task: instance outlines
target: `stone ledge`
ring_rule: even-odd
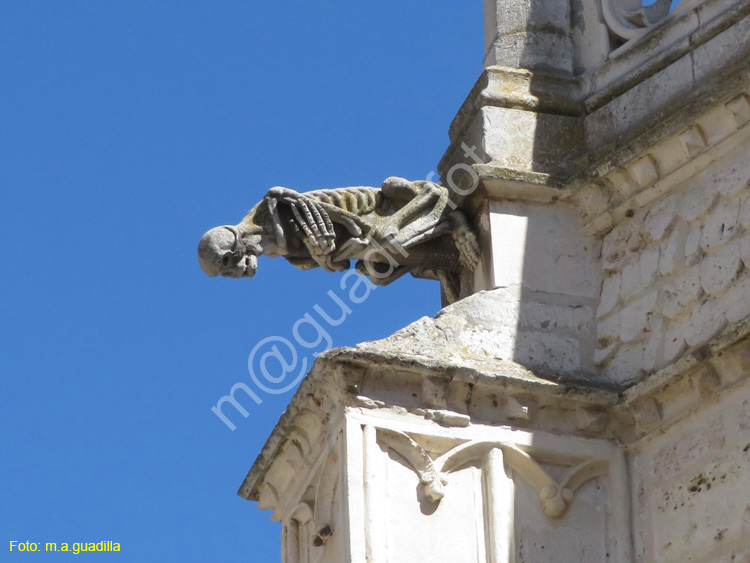
[[[692,411],[718,395],[750,377],[750,318],[730,326],[709,343],[624,391],[618,410],[634,415],[635,433],[628,441],[633,442],[655,432],[662,432]]]
[[[580,208],[587,232],[596,235],[604,234],[623,219],[679,186],[682,182],[700,172],[715,160],[715,155],[721,154],[746,141],[750,135],[750,110],[743,111],[746,105],[750,109],[750,90],[746,87],[750,79],[750,70],[735,76],[721,87],[693,104],[682,113],[673,117],[570,181],[567,188],[572,194],[569,201]]]
[[[666,20],[640,37],[628,42],[610,55],[608,60],[593,74],[585,102],[586,113],[591,113],[623,94],[639,83],[653,76],[674,62],[717,36],[750,13],[750,5],[743,0],[706,0],[692,9]]]
[[[553,432],[566,435],[620,441],[636,450],[644,437],[663,431],[683,417],[750,376],[750,318],[726,330],[709,344],[623,392],[595,385],[551,380],[512,362],[491,362],[463,359],[459,363],[413,355],[405,355],[358,348],[337,348],[321,354],[295,394],[238,491],[240,497],[261,502],[261,508],[268,507],[262,500],[258,486],[275,460],[290,455],[298,459],[302,456],[310,463],[319,456],[327,436],[337,428],[347,408],[400,410],[426,419],[440,426],[500,426]],[[298,418],[306,418],[306,424],[300,424]]]
[[[750,60],[747,55],[748,46],[738,46],[738,54],[721,64],[706,65],[706,60],[716,56],[716,50],[742,36],[742,26],[747,26],[750,7],[745,1],[710,0],[674,19],[669,20],[642,38],[628,44],[627,52],[610,60],[598,71],[587,77],[574,77],[491,66],[482,74],[450,126],[451,143],[437,167],[443,177],[456,163],[466,162],[461,157],[461,145],[475,122],[479,111],[485,107],[498,107],[535,112],[550,115],[581,118],[581,129],[605,129],[607,118],[606,106],[619,99],[637,98],[640,85],[651,78],[670,91],[664,94],[664,109],[658,119],[634,120],[622,131],[616,131],[616,143],[592,138],[587,141],[589,158],[577,158],[581,150],[571,150],[571,157],[577,160],[561,181],[575,190],[601,177],[611,163],[623,162],[673,134],[685,125],[686,117],[705,110],[712,101],[738,91],[750,82]],[[664,50],[662,43],[669,33],[682,19],[693,13],[710,14],[709,20],[680,41],[674,41]],[[680,72],[658,77],[678,61],[686,62],[692,72]],[[634,99],[627,106],[638,105],[638,100]],[[677,80],[679,85],[666,86]],[[694,75],[700,73],[699,81]]]

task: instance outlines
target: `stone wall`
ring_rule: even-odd
[[[750,562],[750,498],[747,493],[750,488],[750,383],[746,380],[740,387],[732,388],[680,421],[665,432],[649,436],[635,446],[631,465],[635,544],[636,561],[692,562],[697,563],[733,562]]]
[[[461,348],[461,353],[485,359],[510,360],[555,377],[565,376],[591,380],[595,378],[594,354],[595,316],[601,282],[599,261],[600,241],[582,232],[581,222],[573,206],[491,200],[478,220],[482,246],[493,250],[483,255],[481,267],[475,271],[474,290],[489,289],[486,293],[476,294],[442,311],[434,324],[442,326],[440,334],[459,333],[446,346]],[[426,351],[441,352],[433,343]]]
[[[622,221],[603,238],[602,267],[605,275],[597,317],[597,361],[607,379],[619,384],[632,382],[673,362],[687,352],[697,350],[729,324],[737,322],[750,315],[750,232],[746,231],[750,224],[750,164],[747,159],[747,148],[739,147],[724,160],[715,163],[671,193]]]

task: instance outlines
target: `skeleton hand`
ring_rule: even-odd
[[[306,243],[311,248],[316,249],[315,253],[327,255],[334,252],[336,234],[331,220],[327,212],[321,204],[314,199],[287,188],[272,188],[267,194],[266,198],[279,201],[290,206],[296,222],[304,234]]]

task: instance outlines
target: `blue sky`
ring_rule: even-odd
[[[258,275],[251,280],[208,279],[200,270],[194,253],[201,234],[213,226],[236,222],[273,185],[303,190],[351,185],[378,185],[391,174],[421,180],[433,170],[447,145],[447,127],[482,69],[482,3],[441,0],[354,2],[124,1],[8,1],[0,3],[0,286],[0,426],[3,452],[0,464],[0,554],[11,542],[120,542],[122,552],[86,556],[126,561],[279,561],[279,527],[253,504],[236,497],[236,490],[291,396],[262,394],[262,405],[248,404],[249,418],[236,417],[233,433],[209,410],[234,383],[248,380],[247,358],[256,343],[269,336],[289,336],[295,320],[331,303],[327,291],[338,291],[341,275],[298,271],[282,260],[261,259]],[[371,294],[340,326],[327,329],[336,347],[381,338],[440,307],[437,283],[404,278]],[[24,555],[25,559],[69,560],[77,556],[57,554]],[[12,562],[23,555],[15,553],[0,558]]]

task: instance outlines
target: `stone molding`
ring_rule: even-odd
[[[479,187],[465,203],[467,209],[476,211],[478,203],[488,198],[546,202],[567,201],[580,211],[586,233],[599,236],[604,234],[620,221],[676,188],[687,179],[701,172],[722,154],[747,141],[750,135],[750,89],[746,85],[750,80],[749,71],[735,76],[722,87],[703,97],[691,106],[584,171],[567,180],[548,174],[510,170],[490,164],[478,164],[471,166]],[[464,191],[471,179],[468,173],[461,178],[460,188]]]
[[[620,221],[681,185],[687,179],[699,173],[722,155],[750,139],[750,88],[737,92],[732,92],[728,98],[716,105],[699,117],[682,124],[677,133],[658,141],[642,139],[590,171],[588,175],[597,179],[585,185],[581,180],[572,180],[570,202],[580,209],[587,233],[598,235],[604,234]],[[650,148],[643,150],[638,150],[645,145]],[[696,115],[688,110],[687,115]]]
[[[614,440],[636,450],[645,437],[662,432],[692,412],[750,378],[750,319],[728,329],[705,346],[640,383],[625,390],[598,388],[592,385],[557,382],[539,378],[521,366],[510,362],[446,362],[420,357],[407,357],[343,348],[331,350],[318,358],[276,426],[238,492],[244,499],[260,501],[260,509],[274,509],[273,519],[284,520],[294,507],[286,506],[284,499],[299,498],[310,483],[300,481],[296,470],[309,466],[317,479],[331,452],[331,436],[340,436],[346,412],[382,412],[420,419],[433,428],[449,428],[452,434],[464,428],[514,428],[534,432],[553,431],[565,436]],[[422,472],[429,467],[428,459],[423,458]],[[316,521],[322,530],[326,523]]]
[[[546,432],[531,432],[479,426],[447,429],[409,414],[346,407],[346,419],[328,434],[325,447],[309,453],[302,468],[289,478],[285,489],[277,474],[290,462],[285,452],[273,457],[271,470],[256,484],[261,508],[274,510],[272,518],[283,523],[282,540],[285,561],[325,561],[327,544],[333,543],[351,554],[352,560],[385,561],[386,496],[391,466],[400,465],[414,470],[427,494],[407,492],[402,501],[431,513],[447,502],[455,504],[457,491],[466,494],[457,475],[467,470],[479,472],[478,492],[487,517],[478,519],[494,561],[511,561],[503,539],[507,534],[503,521],[514,510],[508,505],[515,487],[525,482],[539,501],[538,512],[542,519],[562,519],[568,511],[576,508],[575,493],[593,480],[585,495],[589,503],[598,490],[605,489],[608,495],[601,506],[607,513],[607,537],[596,538],[606,543],[614,561],[629,561],[628,531],[629,527],[629,506],[625,484],[625,461],[619,446],[606,441],[557,436]],[[585,507],[578,507],[575,523]],[[548,469],[552,467],[557,477],[552,477]]]
[[[444,177],[454,164],[466,161],[461,155],[463,142],[471,143],[471,133],[483,108],[498,107],[549,115],[580,118],[580,128],[586,131],[586,151],[571,146],[571,154],[578,160],[576,169],[565,176],[551,178],[546,181],[576,189],[603,164],[621,155],[622,147],[642,146],[646,138],[671,135],[682,126],[680,120],[701,110],[717,92],[737,90],[750,81],[746,72],[750,62],[750,47],[745,40],[750,5],[740,0],[707,0],[697,5],[671,15],[654,30],[626,44],[627,52],[616,51],[597,69],[587,74],[573,76],[503,67],[488,67],[480,77],[454,119],[449,130],[450,144],[437,169]],[[619,99],[627,106],[639,105],[638,98],[658,84],[667,91],[658,95],[665,100],[657,120],[635,120],[616,135],[618,143],[602,142],[597,137],[609,118],[607,108]],[[705,65],[730,43],[735,50],[732,57],[713,65]],[[587,159],[577,156],[583,152],[592,155]],[[537,184],[538,177],[530,181]]]
[[[594,458],[585,460],[567,470],[559,482],[554,479],[526,452],[513,443],[490,441],[469,441],[457,446],[433,460],[427,452],[413,439],[403,432],[387,429],[378,429],[378,435],[381,441],[405,459],[418,475],[424,487],[426,496],[433,502],[438,502],[445,496],[451,472],[476,461],[482,461],[490,455],[493,450],[500,450],[508,467],[515,471],[529,483],[538,495],[541,507],[546,516],[553,519],[562,517],[573,502],[576,490],[586,482],[609,473],[610,460]]]
[[[609,30],[623,40],[628,41],[643,35],[656,25],[664,20],[669,14],[671,0],[660,0],[644,8],[641,0],[631,1],[627,0],[602,0],[602,6],[603,16]],[[688,2],[683,1],[678,4],[678,10],[685,8]],[[694,0],[689,4],[695,4],[701,0]]]

